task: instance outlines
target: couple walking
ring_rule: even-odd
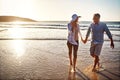
[[[81,37],[81,41],[84,43],[86,43],[88,38],[91,32],[92,35],[91,36],[92,40],[91,41],[90,51],[90,55],[94,58],[94,65],[92,71],[96,71],[96,66],[97,64],[99,68],[100,63],[99,62],[100,58],[99,60],[99,55],[100,55],[104,40],[104,32],[106,32],[106,33],[109,38],[111,42],[110,46],[112,47],[110,48],[114,48],[114,44],[113,41],[112,36],[106,24],[102,22],[100,22],[100,15],[101,14],[97,13],[95,15],[94,13],[93,19],[93,23],[91,23],[88,29],[86,36],[87,37],[83,40],[80,30],[80,27],[78,23],[78,19],[82,16],[78,16],[77,14],[73,14],[72,17],[72,19],[70,23],[68,23],[68,37],[67,44],[69,52],[68,52],[69,54],[70,66],[73,66],[73,70],[75,71],[76,64],[77,58],[77,54],[79,43],[79,36]],[[73,55],[73,59],[72,56],[72,54]],[[72,53],[73,51],[73,54]]]

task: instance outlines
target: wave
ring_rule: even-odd
[[[44,26],[48,26],[61,27],[67,27],[67,24],[37,24],[33,23],[35,24],[0,24],[0,27],[10,27],[19,26],[24,27],[28,26],[26,27],[30,26],[37,27],[35,26],[39,27]],[[120,24],[118,25],[112,24],[114,25],[106,25],[110,28],[120,28]],[[80,27],[89,27],[89,24],[80,24]]]
[[[0,38],[0,40],[68,40],[65,38]],[[104,41],[111,41],[109,39],[105,39]],[[120,40],[113,40],[116,42],[120,42]],[[87,40],[90,41],[92,40]]]
[[[2,22],[4,23],[0,23],[0,26],[6,27],[8,26],[12,27],[10,26],[18,26],[18,25],[23,27],[30,26],[37,27],[35,26],[39,27],[44,26],[49,26],[54,27],[52,26],[57,27],[66,27],[68,22],[64,21],[47,21],[43,22],[28,22],[30,23],[26,22],[28,23],[24,22],[18,23],[13,22],[9,23],[11,22],[7,23]],[[120,22],[105,22],[108,26],[110,28],[120,28]],[[83,21],[81,22],[80,23],[80,27],[88,27],[89,26],[91,22],[89,21]]]
[[[7,30],[9,29],[4,29],[0,30],[0,32],[2,32]]]
[[[48,29],[65,29],[63,30],[67,29],[67,25],[66,27],[64,27],[56,26],[58,27],[54,26],[23,26],[18,28],[35,28]],[[15,26],[0,26],[0,28],[15,28]],[[120,31],[120,28],[109,28],[110,30],[115,31]],[[89,28],[87,27],[81,27],[81,30],[87,30]],[[1,32],[1,31],[0,30],[0,32]]]

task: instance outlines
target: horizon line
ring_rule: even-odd
[[[34,18],[26,17],[19,16],[14,16],[16,17],[26,18],[34,20],[38,22],[43,21],[64,21],[69,22],[71,20],[39,20]],[[116,22],[120,22],[120,20],[101,20],[99,21],[107,22],[111,22],[115,21]],[[87,21],[92,22],[92,20],[79,20],[82,21]],[[15,15],[0,15],[1,16],[13,16]]]

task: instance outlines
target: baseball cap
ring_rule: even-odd
[[[72,21],[75,21],[77,18],[81,18],[81,16],[76,15],[78,14],[73,14],[72,17]]]

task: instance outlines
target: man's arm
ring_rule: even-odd
[[[81,39],[83,43],[86,43],[88,39],[87,35],[84,41],[82,37]]]
[[[114,48],[114,44],[113,39],[111,33],[108,28],[106,24],[105,25],[105,31],[111,42],[110,46],[112,47],[110,48]]]
[[[110,38],[111,42],[111,44],[110,45],[113,50],[114,47],[114,43],[112,38]]]
[[[87,41],[91,31],[91,27],[89,27],[87,32],[85,40],[84,41],[81,37],[81,39],[85,44]]]

